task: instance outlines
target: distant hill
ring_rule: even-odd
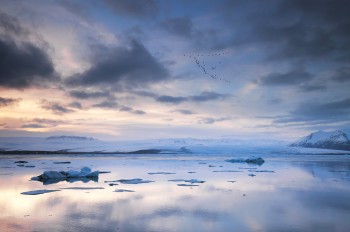
[[[337,130],[335,131],[328,132],[322,131],[314,132],[307,136],[302,138],[291,144],[289,145],[292,147],[298,147],[319,148],[327,149],[344,150],[350,150],[350,133],[346,131],[341,130]]]
[[[75,136],[66,136],[62,135],[64,136],[52,136],[45,138],[48,140],[68,140],[73,141],[77,140],[82,141],[95,141],[96,139],[92,137]]]

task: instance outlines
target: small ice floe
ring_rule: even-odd
[[[191,187],[198,186],[200,185],[192,184],[177,184],[177,186]]]
[[[234,170],[215,170],[213,171],[211,172],[242,172],[244,171]]]
[[[192,174],[197,172],[192,171],[188,171],[190,172],[186,172]]]
[[[249,176],[253,177],[257,175],[253,174],[248,174],[248,176]]]
[[[113,192],[136,192],[132,190],[122,189],[117,189]]]
[[[48,193],[53,192],[60,191],[62,190],[49,190],[43,189],[45,190],[35,190],[31,191],[23,192],[20,194],[27,195],[36,195]]]
[[[237,182],[232,180],[230,181],[226,181],[232,183],[233,183]]]
[[[259,157],[257,158],[254,157],[250,158],[241,158],[225,160],[226,162],[235,163],[245,163],[250,164],[261,165],[266,161],[263,158]]]
[[[109,186],[113,186],[118,185],[117,183],[109,183]]]
[[[237,169],[246,169],[251,170],[256,169],[258,168],[252,167],[240,167]]]
[[[152,175],[158,175],[156,174],[163,175],[168,175],[177,174],[174,172],[150,172],[147,174]]]
[[[247,170],[250,172],[265,173],[275,173],[275,171],[269,170]]]
[[[144,180],[140,178],[137,178],[133,179],[121,179],[117,181],[124,184],[140,184],[153,182],[155,181],[148,180]]]
[[[210,167],[215,167],[217,166],[211,165],[207,166]]]
[[[205,162],[200,162],[197,164],[208,164]]]
[[[87,182],[91,180],[95,181],[96,182],[98,181],[99,171],[94,171],[93,173],[89,167],[83,167],[80,172],[78,171],[71,170],[67,171],[46,171],[42,174],[38,176],[34,177],[31,178],[31,180],[41,181],[44,185],[49,184],[57,183],[61,181],[73,182],[80,181]]]
[[[119,180],[114,180],[110,181],[104,181],[104,183],[110,183],[119,182]]]
[[[26,165],[22,164],[19,164],[16,166],[20,167],[24,167]]]
[[[66,190],[93,190],[106,189],[102,187],[64,187],[66,188],[61,188],[59,189]]]
[[[30,168],[34,168],[36,166],[32,165],[26,165],[23,167]]]
[[[71,164],[71,162],[69,161],[57,161],[52,163],[56,164]]]
[[[173,180],[169,180],[167,181],[176,182],[187,182],[192,184],[195,183],[205,183],[206,181],[195,179],[188,179],[190,180],[182,179],[171,179]]]
[[[28,161],[16,161],[13,163],[18,163],[23,164],[24,163],[28,163]]]

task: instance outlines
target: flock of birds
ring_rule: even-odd
[[[197,66],[203,71],[205,75],[213,79],[226,82],[226,83],[230,83],[232,82],[228,80],[220,77],[216,74],[212,74],[213,71],[214,73],[216,69],[217,71],[217,66],[213,66],[207,66],[203,60],[200,60],[200,57],[208,57],[223,56],[228,54],[231,53],[227,51],[225,52],[218,53],[203,55],[205,54],[198,54],[197,56],[193,55],[188,55],[184,54],[185,58],[187,56],[194,59]],[[208,68],[209,67],[210,71],[210,72],[207,70]],[[218,63],[221,64],[221,62]]]

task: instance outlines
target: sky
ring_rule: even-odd
[[[91,136],[105,140],[176,138],[261,138],[290,140],[318,130],[350,128],[350,2],[346,0],[191,0],[164,1],[150,0],[29,0],[0,0],[0,137],[68,135]]]

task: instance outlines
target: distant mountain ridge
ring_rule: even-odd
[[[320,148],[326,149],[345,150],[349,150],[350,152],[350,133],[347,131],[341,130],[338,130],[329,132],[322,131],[314,132],[309,135],[302,138],[291,144],[289,145],[292,147],[299,147]]]

